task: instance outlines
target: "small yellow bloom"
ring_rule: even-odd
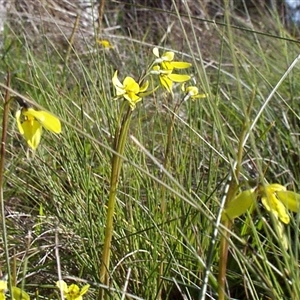
[[[207,96],[207,94],[199,94],[199,91],[197,87],[195,86],[191,86],[185,87],[185,84],[183,84],[182,87],[182,89],[185,94],[184,101],[186,101],[191,98],[193,100],[201,98],[206,98]]]
[[[179,74],[174,74],[173,75],[172,70],[161,69],[159,65],[155,65],[157,66],[154,66],[152,71],[150,72],[153,74],[155,74],[159,75],[159,80],[162,86],[170,93],[172,93],[173,82],[177,82],[181,83],[189,80],[190,78],[190,76],[189,75]]]
[[[34,150],[37,148],[40,142],[42,133],[42,129],[43,127],[48,130],[55,133],[59,134],[61,131],[61,124],[58,118],[49,113],[45,111],[37,111],[30,107],[28,108],[23,108],[16,112],[16,118],[19,131],[24,137],[30,147]]]
[[[228,203],[224,210],[222,215],[223,219],[233,219],[242,215],[249,209],[251,205],[256,203],[256,198],[260,196],[263,206],[284,224],[288,224],[290,222],[290,218],[287,211],[288,209],[294,212],[300,212],[300,194],[291,191],[287,191],[285,187],[279,184],[268,184],[266,185],[262,185],[255,189],[246,190],[240,193]]]
[[[270,185],[261,186],[259,187],[259,191],[262,195],[261,199],[262,203],[267,210],[268,211],[274,214],[274,216],[279,218],[283,223],[287,224],[290,222],[290,218],[287,212],[287,210],[285,206],[282,201],[278,198],[277,193],[278,192],[286,192],[286,188],[283,186],[279,184],[268,184]]]
[[[89,284],[86,285],[82,287],[82,289],[79,288],[78,285],[74,284],[72,284],[69,286],[67,285],[65,281],[61,280],[59,281],[57,281],[56,286],[62,291],[65,298],[65,299],[70,300],[82,300],[82,296],[87,292],[90,286]]]
[[[173,82],[184,82],[189,80],[190,79],[190,75],[173,74],[173,70],[176,69],[185,69],[190,67],[191,65],[190,63],[184,62],[173,61],[174,57],[174,52],[166,52],[160,56],[158,48],[154,48],[153,53],[157,58],[154,62],[154,66],[150,74],[154,74],[159,75],[159,79],[162,86],[170,93],[172,93],[172,90]]]
[[[191,64],[186,62],[173,61],[174,57],[174,52],[166,52],[160,56],[159,54],[159,50],[158,48],[154,48],[153,51],[153,53],[157,58],[154,63],[156,64],[160,64],[160,67],[165,70],[173,70],[174,68],[177,69],[183,69],[191,67]]]
[[[128,101],[130,106],[132,110],[135,109],[137,103],[143,99],[141,98],[147,94],[145,93],[148,88],[149,84],[148,80],[141,86],[131,77],[127,76],[124,80],[122,84],[117,76],[117,71],[115,71],[112,81],[117,93],[117,97],[123,97]]]
[[[107,49],[114,48],[110,43],[108,40],[97,40],[98,44],[102,45],[103,47],[103,48]]]

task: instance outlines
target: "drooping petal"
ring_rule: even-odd
[[[59,119],[53,115],[45,111],[37,111],[31,108],[29,108],[29,109],[23,112],[23,115],[28,117],[33,117],[38,121],[39,121],[42,126],[46,129],[52,132],[59,134],[61,131],[61,124]]]
[[[272,193],[279,191],[286,191],[286,187],[282,185],[276,183],[274,184],[270,184],[265,186],[266,191]]]
[[[143,93],[144,92],[148,89],[149,85],[149,81],[147,79],[147,81],[143,83],[143,84],[140,88],[140,89],[139,93]]]
[[[178,83],[187,81],[191,78],[190,77],[189,75],[175,74],[170,74],[169,73],[168,78],[174,82],[180,82]]]
[[[153,47],[153,51],[152,49],[154,55],[159,58],[160,57],[159,54],[159,50],[156,46],[154,49]]]
[[[42,133],[42,126],[39,122],[32,118],[33,119],[29,118],[31,119],[28,119],[22,123],[21,122],[22,131],[23,129],[23,134],[29,146],[34,150],[37,148],[40,142]]]
[[[64,280],[60,280],[56,282],[56,286],[61,290],[62,290],[64,294],[67,294],[68,292],[68,288],[67,284]]]
[[[17,124],[19,131],[22,135],[24,135],[24,131],[21,123],[21,110],[18,110],[16,113],[15,117],[16,117]]]
[[[12,287],[13,299],[16,300],[30,300],[30,296],[23,290],[15,286]]]
[[[114,76],[113,74],[112,82],[116,90],[117,94],[117,96],[120,96],[124,94],[125,92],[124,86],[123,85],[120,81],[117,76],[118,71],[115,71]]]
[[[195,96],[199,94],[199,91],[197,87],[195,86],[190,86],[186,88],[185,91],[187,93],[191,96]]]
[[[140,94],[138,95],[142,98],[143,98],[149,95],[154,93],[159,87],[158,85],[157,87],[155,87],[154,89],[147,91],[138,93]]]
[[[127,93],[129,94],[125,94],[124,97],[127,101],[128,100],[130,106],[133,111],[136,107],[136,103],[137,103],[142,100],[142,98],[134,94]]]
[[[174,69],[174,68],[171,62],[169,62],[165,61],[167,62],[162,62],[160,65],[160,66],[162,70],[166,70],[171,71],[167,73],[171,73]]]
[[[261,198],[262,203],[266,209],[270,212],[271,212],[280,219],[283,223],[287,224],[290,222],[290,218],[284,205],[275,195],[275,194],[268,191],[266,186],[266,192],[265,196]]]
[[[90,286],[88,283],[87,285],[83,286],[81,290],[80,295],[82,295],[86,294],[86,293],[88,290]]]
[[[292,191],[277,191],[276,194],[280,201],[284,204],[286,208],[294,212],[299,212],[300,210],[300,194],[296,193]]]
[[[283,224],[277,219],[279,218],[275,218],[274,226],[275,226],[277,230],[276,229],[276,234],[278,234],[278,240],[287,251],[289,243],[286,233],[285,235],[285,229]]]
[[[169,93],[173,93],[172,92],[173,81],[167,76],[169,75],[160,75],[159,78],[161,84]]]
[[[249,190],[246,190],[240,193],[228,203],[227,207],[224,210],[222,214],[222,219],[225,220],[233,220],[233,219],[238,217],[245,213],[251,206],[255,204],[256,200],[256,195],[255,191],[253,189]]]
[[[191,67],[192,65],[191,63],[183,62],[174,61],[174,63],[172,60],[171,64],[173,68],[180,69],[185,69]]]
[[[168,51],[169,52],[165,52],[161,57],[163,61],[169,61],[169,62],[173,61],[174,57],[174,52]]]
[[[8,284],[6,280],[0,280],[0,292],[5,292],[7,290],[8,286]]]

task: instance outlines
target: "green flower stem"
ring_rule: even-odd
[[[10,267],[10,262],[9,258],[7,234],[5,214],[4,195],[3,196],[4,184],[4,174],[5,166],[6,146],[8,126],[8,120],[10,101],[10,94],[8,89],[6,89],[5,99],[4,106],[2,122],[2,135],[1,139],[0,158],[0,198],[2,231],[2,235],[5,254],[6,264],[8,276],[8,285],[11,296],[12,294],[11,274]],[[7,86],[10,87],[10,74],[8,71],[7,78]]]
[[[127,111],[120,126],[117,127],[114,143],[113,151],[117,152],[113,154],[112,163],[112,167],[110,185],[110,189],[108,203],[104,242],[101,264],[100,269],[100,282],[105,285],[109,286],[109,271],[111,248],[111,244],[113,233],[113,221],[116,199],[119,178],[122,166],[123,159],[122,159],[128,134],[128,131],[132,115],[132,111],[129,106]],[[104,295],[104,290],[100,288],[98,300],[102,300]]]
[[[230,231],[232,226],[232,221],[227,220],[222,222],[223,227],[220,231],[221,235],[220,244],[218,275],[218,300],[225,300],[225,291],[226,275],[228,255],[229,244],[229,240],[231,235]],[[235,173],[231,180],[229,184],[229,188],[226,196],[225,205],[232,200],[235,196],[238,188],[238,184],[237,179],[239,176],[243,154],[244,149],[243,144],[244,139],[248,131],[248,117],[246,117],[239,141],[239,145],[237,155],[236,165],[234,173]],[[247,116],[252,106],[252,101],[248,107]]]
[[[244,141],[246,136],[248,132],[249,124],[249,117],[254,99],[255,91],[251,100],[247,108],[244,108],[245,114],[245,118],[242,131],[240,135],[238,148],[236,161],[233,167],[233,171],[232,178],[229,184],[229,188],[225,199],[224,208],[234,198],[239,185],[238,180],[240,172],[244,149]],[[232,225],[232,221],[222,221],[223,228],[220,229],[220,246],[219,248],[220,252],[218,271],[218,300],[225,300],[226,298],[225,288],[227,264],[228,254],[229,242],[231,234],[230,232]],[[229,47],[231,51],[232,55],[232,59],[236,78],[239,79],[239,71],[238,67],[238,63],[235,55],[233,38],[231,29],[230,24],[230,5],[229,0],[224,0],[225,21],[227,25]],[[239,80],[236,81],[239,83],[237,87],[239,92],[240,97],[243,98],[243,94],[241,86]]]

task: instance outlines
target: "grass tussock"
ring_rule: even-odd
[[[298,28],[287,26],[280,7],[245,6],[245,0],[233,7],[216,1],[164,1],[150,4],[106,3],[100,30],[98,20],[91,20],[92,35],[83,34],[79,23],[66,33],[55,13],[48,13],[47,26],[34,19],[42,35],[34,35],[27,27],[28,16],[13,20],[14,10],[8,17],[1,50],[0,72],[2,97],[1,116],[7,126],[7,137],[1,136],[7,147],[1,155],[4,166],[1,172],[2,238],[0,272],[9,275],[9,285],[20,287],[32,299],[59,299],[63,296],[55,284],[62,278],[69,286],[74,283],[81,288],[89,284],[88,292],[81,296],[86,299],[300,299],[299,272],[299,213],[288,211],[290,221],[287,225],[280,222],[275,210],[268,210],[261,201],[269,184],[277,183],[286,187],[297,201],[300,180],[299,163],[299,57]],[[172,93],[160,85],[158,76],[148,75],[151,93],[138,102],[134,111],[123,98],[116,99],[116,89],[111,80],[117,69],[121,84],[126,76],[132,76],[141,87],[146,70],[156,58],[151,51],[158,46],[160,54],[169,51],[174,52],[174,61],[191,63],[191,68],[171,72],[192,76],[187,85],[196,86],[203,97],[182,101],[184,94],[181,83],[173,82]],[[62,133],[54,134],[44,130],[41,142],[36,151],[30,150],[18,129],[14,116],[19,106],[8,97],[18,95],[30,101],[37,110],[46,110],[58,117],[62,125]],[[224,207],[229,212],[239,192],[251,189],[255,192],[255,204],[232,220],[224,218]],[[59,38],[49,34],[49,24],[55,25]],[[102,40],[108,40],[112,47],[104,48]],[[107,219],[111,219],[112,228],[107,231]],[[7,298],[15,291],[8,287]],[[65,33],[64,42],[60,43],[61,33]]]

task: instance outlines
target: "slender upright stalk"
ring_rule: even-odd
[[[100,282],[105,285],[109,286],[109,271],[111,248],[111,244],[113,233],[113,221],[116,199],[118,183],[122,166],[123,161],[122,157],[124,152],[126,142],[128,134],[128,131],[131,119],[132,111],[129,106],[128,109],[120,126],[119,124],[116,132],[113,149],[116,153],[113,154],[112,163],[112,167],[110,185],[110,189],[108,203],[105,232],[103,251],[99,277],[100,277]],[[98,300],[102,300],[104,295],[104,290],[100,288]]]
[[[3,114],[2,123],[2,134],[1,138],[0,159],[0,198],[2,229],[2,235],[5,252],[5,256],[8,275],[8,284],[11,296],[12,294],[11,275],[10,266],[10,262],[8,248],[7,232],[6,225],[5,213],[4,196],[3,192],[4,188],[4,174],[5,166],[6,146],[8,126],[8,120],[10,100],[10,94],[8,88],[6,91],[5,98]],[[8,71],[7,78],[7,87],[11,86],[10,85],[10,74]]]
[[[227,220],[221,222],[224,229],[220,229],[221,236],[220,245],[220,252],[218,272],[218,300],[225,300],[225,291],[226,275],[228,255],[229,244],[229,240],[231,235],[230,231],[232,226],[232,221]],[[243,142],[248,130],[248,113],[250,112],[252,105],[253,98],[249,105],[246,118],[244,123],[244,127],[241,133],[239,141],[239,145],[236,162],[234,166],[234,177],[233,175],[229,184],[229,188],[227,193],[225,202],[225,206],[235,197],[238,186],[237,178],[239,177],[243,155],[244,147]]]

